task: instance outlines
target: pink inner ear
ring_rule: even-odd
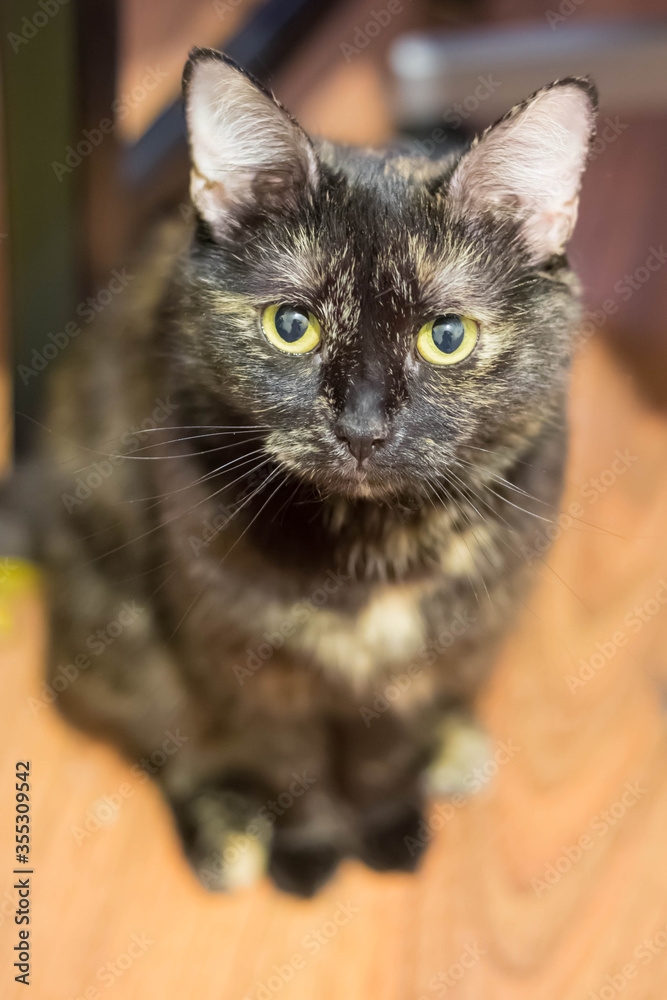
[[[192,161],[191,198],[216,235],[221,235],[234,225],[234,217],[239,205],[255,204],[266,209],[280,209],[281,200],[287,204],[297,188],[303,190],[309,182],[314,188],[317,180],[317,164],[311,144],[300,128],[274,100],[237,69],[217,59],[201,60],[194,66],[187,96],[187,113]]]
[[[524,236],[529,244],[536,248],[543,247],[545,252],[550,254],[559,252],[565,247],[571,235],[575,225],[577,216],[578,197],[562,206],[561,210],[554,210],[534,213],[528,216],[523,227]]]
[[[594,114],[590,99],[586,91],[575,84],[563,84],[538,93],[527,106],[490,129],[462,160],[456,170],[450,186],[450,197],[463,203],[467,210],[511,209],[524,219],[522,230],[528,244],[537,259],[562,251],[575,225],[579,188],[593,126]]]

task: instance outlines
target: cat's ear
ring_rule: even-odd
[[[182,76],[191,154],[191,173],[190,192],[194,205],[216,236],[224,236],[233,231],[239,219],[248,213],[279,213],[294,205],[308,190],[316,187],[318,179],[318,164],[309,138],[281,105],[255,81],[221,53],[208,49],[193,49]]]
[[[594,130],[597,107],[597,93],[589,79],[569,78],[557,82],[537,92],[523,104],[517,106],[483,134],[463,157],[453,173],[449,187],[450,200],[468,212],[489,211],[521,219],[521,232],[533,260],[542,261],[553,255],[562,253],[575,225],[581,180]]]

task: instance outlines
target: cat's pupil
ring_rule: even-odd
[[[307,331],[309,324],[308,316],[302,310],[286,305],[279,308],[276,313],[274,321],[276,329],[283,340],[289,343],[293,343],[301,339]]]
[[[465,331],[463,322],[460,316],[453,314],[447,314],[438,317],[433,323],[432,332],[433,341],[437,348],[445,354],[452,354],[461,344],[463,340]]]

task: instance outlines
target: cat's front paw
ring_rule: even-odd
[[[436,751],[425,773],[427,794],[435,796],[450,796],[457,793],[468,794],[483,781],[483,777],[475,781],[476,776],[485,774],[484,767],[492,758],[492,747],[490,737],[479,723],[470,716],[460,713],[453,713],[446,716],[440,724],[437,735]]]
[[[208,785],[200,789],[187,800],[172,804],[186,855],[199,881],[208,891],[228,891],[253,885],[266,873],[272,834],[271,824],[260,814],[257,802],[252,795],[225,786]]]
[[[312,897],[334,874],[341,859],[341,853],[335,845],[327,842],[305,841],[297,836],[290,835],[289,831],[278,831],[272,845],[269,864],[269,873],[277,887],[286,892],[306,898]]]
[[[423,819],[422,810],[417,803],[398,801],[391,801],[382,804],[367,812],[362,819],[360,833],[360,858],[371,868],[378,871],[413,871],[417,866],[424,844],[420,835]],[[415,843],[419,845],[418,850],[413,849]]]

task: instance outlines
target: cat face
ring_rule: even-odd
[[[201,222],[184,272],[188,290],[185,322],[201,383],[244,423],[269,425],[263,448],[282,467],[329,492],[377,498],[413,493],[451,470],[473,448],[499,449],[548,417],[554,397],[561,393],[577,316],[576,297],[563,254],[576,217],[577,194],[593,127],[594,93],[586,81],[564,81],[538,93],[487,132],[465,155],[445,162],[340,149],[324,143],[315,146],[271,96],[217,53],[197,50],[186,67],[185,86],[193,165],[191,194]]]

